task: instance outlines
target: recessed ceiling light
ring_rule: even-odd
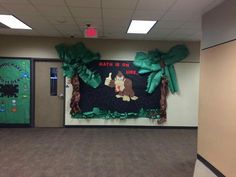
[[[153,21],[139,20],[132,20],[131,22],[128,30],[127,33],[140,34],[147,34],[152,27],[154,26],[157,21]]]
[[[31,28],[12,15],[0,15],[0,22],[5,25],[13,29],[23,29],[32,30],[32,28]]]

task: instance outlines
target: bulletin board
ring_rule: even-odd
[[[81,97],[80,104],[81,112],[71,116],[76,119],[90,119],[94,118],[109,119],[123,119],[145,117],[147,118],[158,119],[160,118],[159,114],[160,102],[160,85],[153,94],[149,94],[144,90],[146,90],[147,78],[148,75],[139,75],[136,67],[134,66],[132,61],[127,61],[101,60],[99,61],[95,61],[89,64],[88,68],[95,71],[100,74],[102,82],[99,87],[95,89],[84,83],[80,80],[80,93]],[[118,76],[122,76],[125,83],[124,86],[125,87],[127,96],[119,95],[119,89],[123,90],[111,84],[112,81],[117,82],[116,80]]]
[[[31,64],[29,59],[17,59],[5,58],[1,58],[0,61],[0,124],[30,124],[30,104],[31,96],[30,92],[31,88]]]
[[[161,124],[160,126],[174,126],[196,127],[198,124],[198,105],[199,87],[200,65],[199,63],[177,63],[175,67],[176,67],[176,71],[181,91],[177,94],[169,94],[168,99],[167,120],[165,124]],[[69,78],[66,78],[65,103],[65,126],[126,126],[158,126],[157,119],[153,119],[142,117],[138,118],[120,119],[107,119],[95,118],[91,119],[87,118],[82,119],[80,118],[73,118],[70,113],[71,108],[70,107],[70,101],[72,92],[72,88],[71,84],[67,84]],[[114,95],[114,90],[106,86],[106,89],[111,91]],[[81,99],[86,99],[86,96],[81,95]],[[104,74],[103,81],[107,76],[107,74]],[[127,77],[131,77],[133,75],[127,75]],[[105,85],[101,82],[101,86]],[[113,79],[115,75],[112,75]],[[86,105],[82,106],[86,108]],[[156,91],[159,89],[158,87]]]

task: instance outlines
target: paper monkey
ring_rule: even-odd
[[[137,100],[138,98],[135,94],[132,87],[132,80],[128,79],[130,78],[125,78],[122,72],[120,71],[118,71],[118,73],[115,77],[113,81],[111,76],[112,74],[113,73],[109,73],[109,77],[107,77],[105,81],[105,85],[106,85],[112,88],[115,88],[115,92],[117,93],[116,97],[118,98],[122,98],[123,101],[127,101],[129,102],[131,100]]]

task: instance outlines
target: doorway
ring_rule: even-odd
[[[35,119],[34,118],[35,127],[63,127],[64,102],[64,80],[62,68],[62,63],[58,61],[35,61],[35,111],[34,115]]]

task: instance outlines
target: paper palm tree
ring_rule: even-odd
[[[160,119],[157,123],[162,123],[166,121],[166,114],[167,102],[168,88],[173,93],[178,92],[179,88],[174,67],[175,63],[180,61],[187,57],[189,54],[189,52],[185,45],[178,45],[173,47],[166,53],[162,52],[158,49],[151,51],[147,53],[143,52],[138,52],[135,57],[134,64],[136,66],[139,68],[139,74],[149,74],[147,82],[147,86],[146,91],[150,94],[154,92],[158,85],[161,84],[160,91],[161,91],[160,104]]]

